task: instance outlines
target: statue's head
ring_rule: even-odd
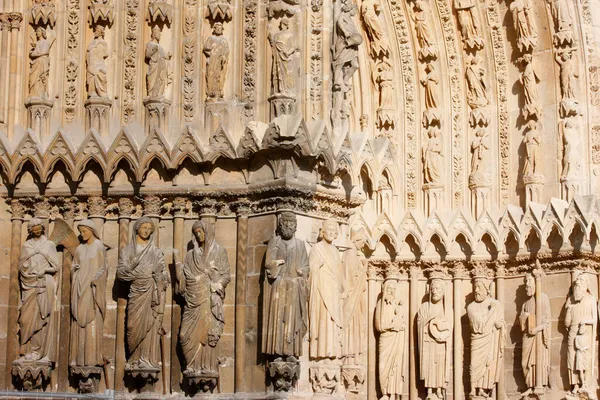
[[[445,294],[445,285],[443,280],[438,278],[437,279],[433,279],[430,284],[430,296],[431,302],[436,303],[437,303],[443,299]]]
[[[588,290],[588,283],[586,275],[582,272],[578,272],[575,276],[573,283],[573,288],[572,292],[574,300],[578,302],[582,300],[585,294]]]
[[[282,18],[280,23],[279,26],[280,30],[283,31],[288,30],[289,28],[289,20],[286,18]]]
[[[217,36],[221,36],[223,34],[223,30],[224,28],[222,23],[220,22],[216,22],[213,27],[213,34]]]
[[[82,221],[78,224],[77,228],[83,241],[86,242],[93,241],[93,238],[97,238],[100,239],[99,235],[97,231],[96,226],[93,221],[87,219]]]
[[[293,212],[285,211],[280,214],[278,223],[279,233],[284,240],[290,240],[294,235],[296,231],[297,227],[297,220],[296,216]]]
[[[161,37],[161,30],[159,26],[158,25],[154,25],[152,29],[151,38],[157,42],[159,42]]]
[[[322,227],[321,230],[321,235],[323,239],[329,243],[333,242],[337,237],[338,235],[338,225],[336,221],[332,219],[329,219],[324,222]]]
[[[28,223],[27,227],[28,233],[31,237],[37,238],[43,235],[45,231],[45,227],[42,220],[38,218],[32,218]]]
[[[535,293],[535,280],[533,276],[534,275],[528,274],[525,278],[525,286],[526,294],[528,297],[532,297]]]
[[[155,228],[154,224],[149,217],[143,217],[136,221],[135,227],[136,235],[141,239],[145,241],[149,240],[149,239],[154,232]]]
[[[192,228],[192,232],[196,241],[201,244],[205,242],[206,238],[206,227],[203,221],[196,221],[193,226]]]
[[[360,226],[355,226],[351,228],[350,235],[350,239],[351,241],[354,245],[356,249],[360,251],[364,246],[366,242],[366,235],[364,227]]]
[[[94,34],[95,38],[104,38],[105,34],[105,27],[102,25],[99,24],[95,26],[94,30]]]
[[[476,302],[482,302],[488,297],[490,292],[489,287],[490,283],[487,278],[476,278],[474,284],[474,294]]]
[[[485,130],[483,129],[478,129],[476,132],[476,136],[479,137],[483,137],[485,132]]]
[[[46,34],[46,30],[42,27],[38,27],[36,30],[36,36],[38,40],[42,39],[46,39],[47,35]]]
[[[386,280],[384,284],[383,295],[383,301],[387,304],[392,304],[396,303],[396,293],[397,281],[393,279],[389,279],[391,280]]]
[[[357,6],[353,3],[348,0],[347,1],[342,7],[342,12],[347,13],[348,13],[352,16],[356,15],[357,10]]]

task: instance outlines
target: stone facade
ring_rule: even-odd
[[[310,0],[206,0],[6,0],[0,2],[0,352],[0,395],[25,390],[55,394],[95,393],[117,398],[209,397],[395,399],[596,399],[599,388],[598,325],[600,212],[600,7],[590,0]]]

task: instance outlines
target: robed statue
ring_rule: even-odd
[[[151,39],[147,44],[145,51],[145,58],[148,64],[148,70],[146,76],[147,94],[149,97],[158,98],[163,97],[167,86],[170,82],[171,77],[169,71],[169,65],[168,61],[172,57],[171,53],[166,51],[160,44],[161,34],[160,26],[156,25],[152,28]]]
[[[382,400],[400,400],[403,393],[403,386],[407,378],[407,366],[408,356],[407,352],[408,338],[408,318],[406,310],[398,296],[396,280],[391,279],[384,282],[382,296],[378,299],[375,311],[374,328],[379,334],[377,349],[379,357],[378,367],[380,388],[383,395]]]
[[[266,253],[263,310],[263,324],[262,347],[262,353],[279,356],[291,356],[297,358],[302,354],[302,341],[307,331],[308,323],[308,288],[309,260],[304,241],[294,237],[297,225],[297,220],[295,214],[291,212],[284,212],[279,216],[278,234],[269,240]]]
[[[87,65],[87,70],[86,77],[88,93],[88,97],[108,97],[108,84],[106,58],[108,58],[109,54],[108,44],[104,38],[105,34],[105,29],[103,25],[97,25],[94,29],[94,40],[92,40],[88,46],[86,59]]]
[[[427,301],[420,306],[417,316],[418,336],[419,376],[427,389],[427,400],[443,400],[450,377],[450,365],[452,357],[450,350],[452,338],[452,322],[451,311],[447,306],[445,294],[446,284],[442,278],[434,275],[430,280]]]
[[[35,31],[36,42],[33,44],[29,54],[30,60],[29,85],[29,96],[47,99],[48,97],[48,81],[50,70],[50,51],[55,41],[56,37],[48,38],[47,30],[42,27],[38,27]]]
[[[116,278],[130,283],[126,314],[127,346],[129,354],[126,370],[134,372],[138,370],[151,370],[155,372],[159,371],[161,357],[160,348],[160,337],[165,333],[162,327],[167,288],[170,283],[170,277],[165,262],[163,252],[155,245],[154,238],[156,228],[150,217],[141,217],[134,224],[130,241],[120,252]]]
[[[215,241],[214,226],[202,221],[196,221],[192,227],[193,239],[193,248],[188,251],[185,257],[183,265],[178,264],[176,270],[177,282],[175,290],[185,298],[183,309],[179,338],[185,361],[184,376],[190,378],[203,377],[218,377],[218,363],[216,346],[223,332],[225,322],[223,304],[225,296],[225,290],[230,281],[230,267],[226,250]]]
[[[28,224],[28,239],[22,247],[19,262],[19,277],[21,292],[21,300],[18,319],[20,347],[20,354],[23,360],[52,362],[56,361],[55,336],[55,309],[58,286],[54,276],[59,270],[59,260],[56,245],[45,236],[45,228],[42,219],[32,218]]]
[[[224,97],[223,90],[227,73],[229,54],[229,46],[227,40],[223,35],[223,24],[220,22],[216,22],[213,27],[213,34],[208,37],[204,44],[203,51],[206,57],[206,84],[207,98],[213,100],[218,100]]]
[[[272,52],[271,89],[271,94],[278,94],[295,97],[295,80],[297,72],[295,65],[295,54],[299,51],[294,33],[289,30],[289,20],[283,17],[280,23],[278,32],[268,34],[268,39],[270,43]]]

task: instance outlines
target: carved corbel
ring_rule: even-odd
[[[148,6],[148,10],[147,17],[148,22],[152,24],[165,24],[170,25],[172,20],[173,12],[173,6],[166,1],[162,0],[152,0]]]
[[[31,19],[30,22],[32,26],[45,26],[54,27],[56,20],[56,7],[53,0],[37,0],[33,5],[30,11],[30,15]]]
[[[206,5],[205,14],[205,18],[209,19],[213,24],[217,22],[227,22],[231,21],[233,13],[233,9],[231,4],[229,0],[212,0]]]
[[[88,24],[93,25],[102,24],[105,25],[112,25],[114,20],[114,7],[111,0],[92,0],[92,2],[89,6]]]

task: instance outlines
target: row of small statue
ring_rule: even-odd
[[[366,241],[363,229],[352,229],[350,237],[355,247],[345,251],[342,258],[333,242],[338,236],[338,222],[329,219],[323,223],[321,237],[308,254],[305,243],[295,237],[297,221],[293,212],[284,212],[279,216],[278,233],[267,244],[264,282],[262,348],[276,390],[290,390],[299,375],[298,359],[302,354],[302,341],[308,331],[309,357],[317,365],[334,359],[343,360],[342,370],[359,364],[366,345],[367,302],[366,297],[366,260],[361,251]],[[197,220],[193,226],[193,245],[176,269],[174,291],[185,299],[179,336],[186,367],[183,374],[189,384],[204,390],[213,390],[218,378],[217,344],[224,329],[223,303],[226,287],[230,281],[230,269],[226,250],[215,241],[214,225]],[[125,371],[144,385],[155,383],[164,365],[164,341],[163,318],[167,287],[172,283],[162,251],[154,243],[155,225],[149,217],[141,217],[134,224],[129,242],[119,255],[116,278],[129,283],[126,324],[128,356]],[[26,389],[41,385],[49,376],[55,357],[54,321],[57,290],[55,275],[60,269],[56,243],[44,236],[44,221],[34,218],[28,222],[29,239],[24,243],[19,260],[21,303],[19,316],[20,356],[13,364],[13,373]],[[108,273],[106,249],[92,220],[83,220],[77,226],[82,241],[73,251],[71,286],[71,320],[69,362],[71,375],[79,377],[79,389],[83,392],[97,391],[97,381],[106,367],[106,357],[102,355],[103,324],[106,313],[106,289]],[[489,398],[502,372],[506,326],[502,304],[490,295],[490,278],[481,274],[474,277],[474,300],[466,307],[471,333],[470,379],[473,398]],[[428,298],[421,306],[417,316],[420,377],[428,391],[428,399],[443,399],[449,379],[453,325],[452,312],[445,302],[446,282],[440,274],[432,273],[429,278]],[[375,310],[375,329],[378,333],[379,375],[380,390],[386,399],[398,398],[403,392],[407,359],[409,318],[397,291],[397,279],[387,279]],[[589,393],[598,311],[597,302],[589,291],[585,273],[575,277],[566,309],[565,323],[569,331],[567,361],[572,396]],[[527,300],[522,307],[520,318],[523,335],[523,369],[528,388],[539,391],[548,385],[550,330],[550,305],[548,297],[536,289],[535,279],[530,275],[526,279]],[[336,390],[326,384],[319,385],[310,373],[314,391]]]

